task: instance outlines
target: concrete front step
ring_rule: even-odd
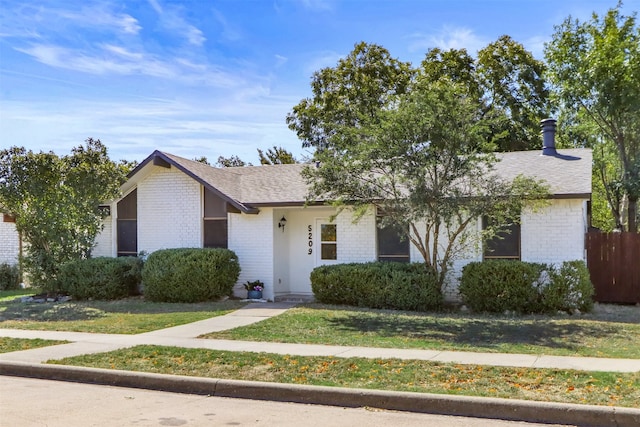
[[[301,294],[287,294],[283,295],[279,295],[274,297],[274,302],[279,302],[300,303],[315,302],[315,299],[313,295]]]

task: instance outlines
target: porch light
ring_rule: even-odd
[[[282,228],[283,233],[284,232],[284,228],[286,224],[287,220],[286,219],[283,214],[283,216],[280,220],[278,224],[278,228]]]

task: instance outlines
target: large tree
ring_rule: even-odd
[[[636,15],[625,16],[620,13],[621,3],[617,7],[609,10],[603,17],[594,13],[589,21],[584,22],[568,17],[561,25],[557,26],[551,42],[546,45],[545,52],[555,96],[561,107],[560,120],[577,144],[594,148],[597,177],[611,211],[617,228],[638,232],[638,200],[640,196],[640,28],[636,22]],[[614,150],[617,154],[614,160],[609,155]]]
[[[126,167],[118,165],[109,159],[106,148],[100,141],[89,138],[84,144],[72,149],[72,154],[60,157],[51,152],[35,153],[22,147],[14,147],[0,151],[0,205],[16,218],[16,228],[26,243],[23,261],[23,267],[33,285],[55,291],[57,270],[61,264],[71,260],[90,257],[96,235],[100,231],[105,211],[100,208],[100,204],[116,197],[125,178],[124,171]]]
[[[464,49],[442,50],[438,48],[429,49],[422,63],[423,77],[431,81],[451,81],[462,84],[466,89],[469,96],[482,100],[482,116],[491,125],[485,129],[483,137],[494,146],[496,151],[511,151],[541,149],[542,141],[540,135],[540,120],[547,117],[550,113],[549,94],[544,75],[545,69],[544,63],[538,60],[519,43],[505,35],[480,50],[475,59]]]
[[[325,69],[314,75],[314,98],[302,101],[289,116],[290,127],[297,132],[305,144],[316,147],[315,160],[320,162],[319,167],[309,167],[303,172],[310,186],[310,199],[322,198],[354,207],[358,214],[364,214],[372,205],[385,215],[383,223],[400,229],[422,255],[428,267],[434,271],[442,288],[453,260],[462,255],[477,241],[474,226],[481,215],[489,216],[492,224],[506,224],[518,220],[523,203],[546,194],[545,189],[537,183],[521,178],[513,182],[505,182],[491,173],[495,158],[489,151],[492,146],[485,137],[492,121],[483,117],[485,105],[481,96],[471,96],[466,85],[453,79],[427,79],[430,69],[410,70],[399,67],[383,48],[375,47],[376,56],[361,57],[362,46],[358,45],[355,50],[334,69]],[[402,83],[396,86],[390,79],[382,89],[352,83],[372,81],[380,74],[388,76],[396,72]],[[499,227],[486,229],[486,236],[495,234]]]

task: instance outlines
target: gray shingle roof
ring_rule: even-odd
[[[520,174],[537,179],[543,179],[550,187],[551,194],[557,197],[586,196],[591,195],[592,158],[592,151],[588,149],[559,149],[556,156],[541,155],[541,151],[529,151],[502,153],[496,154],[501,161],[495,165],[496,173],[503,178],[511,180]]]
[[[301,175],[304,164],[218,168],[170,154],[156,151],[129,175],[134,175],[147,164],[157,157],[178,168],[217,193],[225,199],[244,212],[257,212],[256,207],[268,205],[282,206],[303,204],[306,200],[307,187]],[[519,174],[546,181],[554,197],[588,197],[591,192],[591,176],[592,154],[590,149],[567,149],[558,151],[557,156],[543,156],[540,151],[513,152],[496,154],[500,160],[495,166],[495,173],[506,179],[513,179]]]

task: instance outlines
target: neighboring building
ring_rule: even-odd
[[[241,284],[248,280],[262,280],[265,284],[264,297],[271,300],[290,294],[312,296],[309,274],[317,265],[392,259],[422,261],[419,253],[406,241],[401,241],[393,234],[376,226],[376,216],[373,210],[354,225],[350,210],[344,210],[331,221],[337,210],[319,203],[305,206],[307,187],[300,174],[304,165],[271,165],[231,168],[217,168],[156,150],[134,170],[122,188],[123,197],[112,203],[104,231],[99,235],[93,256],[123,256],[175,247],[228,247],[238,254],[242,270],[236,289],[237,296],[244,295]],[[587,149],[562,150],[561,155],[551,146],[545,155],[538,151],[502,153],[495,170],[501,177],[512,178],[520,174],[545,179],[552,193],[550,205],[538,212],[523,212],[521,225],[489,254],[471,253],[467,259],[456,261],[447,297],[457,298],[455,275],[465,263],[487,257],[515,258],[525,261],[553,263],[585,258],[584,236],[588,226],[588,202],[591,196],[591,151]],[[479,219],[476,226],[480,231],[483,221]]]
[[[15,226],[15,219],[11,216],[5,213],[0,210],[0,264],[7,263],[12,265],[17,264],[21,248],[20,238]]]

